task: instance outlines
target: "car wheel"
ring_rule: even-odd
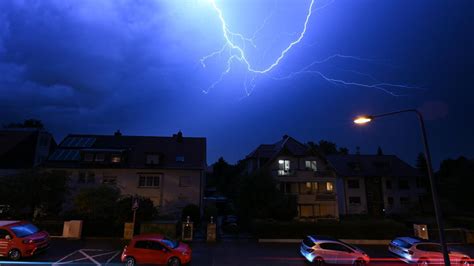
[[[179,259],[175,257],[173,257],[169,259],[168,262],[168,266],[180,266],[181,264]]]
[[[428,266],[429,264],[428,260],[424,259],[420,259],[417,264],[419,266]]]
[[[315,266],[323,266],[325,264],[323,259],[321,257],[317,257],[314,261]]]
[[[353,265],[356,266],[365,266],[365,261],[361,259],[357,259],[354,263]]]
[[[125,263],[126,266],[135,266],[136,264],[136,262],[134,258],[132,257],[127,257]]]
[[[461,260],[460,265],[465,266],[471,265],[470,264],[469,259],[467,258],[465,258]]]
[[[12,261],[16,261],[20,259],[21,257],[21,252],[17,249],[12,249],[8,254],[9,259],[14,260]]]

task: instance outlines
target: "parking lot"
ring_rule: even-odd
[[[257,243],[253,241],[233,241],[229,242],[222,242],[214,244],[199,243],[192,243],[193,253],[192,265],[211,265],[233,265],[237,266],[248,265],[308,265],[305,261],[299,254],[299,244],[289,244]],[[21,264],[36,265],[120,265],[120,254],[123,247],[127,242],[116,239],[100,239],[78,240],[53,239],[50,247],[46,252],[31,258],[24,259]],[[387,250],[385,246],[361,246],[373,259],[372,265],[406,265],[392,256]],[[461,246],[459,247],[474,257],[474,247],[470,246]],[[8,261],[0,261],[0,265],[14,265],[19,263]]]

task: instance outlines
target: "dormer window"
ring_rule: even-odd
[[[98,162],[103,162],[105,159],[105,154],[103,153],[97,153],[95,156],[95,161]]]
[[[85,153],[84,156],[84,161],[88,162],[92,162],[94,158],[94,154],[92,153]]]
[[[155,165],[159,164],[159,155],[157,154],[147,154],[146,157],[146,164],[149,165]]]
[[[121,162],[121,158],[120,154],[112,154],[111,157],[111,162],[114,163],[119,163]]]
[[[184,156],[180,155],[182,156],[176,156],[176,162],[184,162],[185,159]]]

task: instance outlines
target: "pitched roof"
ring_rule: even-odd
[[[359,177],[380,176],[403,177],[415,177],[420,176],[420,172],[415,168],[411,166],[394,155],[359,155],[330,155],[326,157],[339,175],[346,177],[354,177],[361,176]]]
[[[169,137],[143,136],[125,136],[120,134],[114,135],[96,135],[70,134],[61,142],[57,150],[48,159],[47,166],[52,167],[61,167],[72,168],[81,166],[81,154],[85,152],[106,153],[120,153],[124,154],[126,158],[119,168],[180,168],[205,169],[207,164],[206,159],[206,138],[188,137],[180,137],[176,135]],[[155,166],[146,165],[146,159],[148,154],[155,154],[160,155],[159,164]],[[105,167],[108,165],[94,165],[100,167]]]
[[[308,154],[308,147],[295,139],[289,136],[285,135],[281,140],[273,144],[263,144],[258,147],[245,158],[262,158],[271,159],[279,155],[283,151],[287,152],[294,156],[304,156]]]

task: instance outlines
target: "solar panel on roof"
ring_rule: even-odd
[[[56,150],[49,158],[49,160],[56,160],[57,156],[58,156],[59,150]]]
[[[84,147],[90,147],[94,144],[96,139],[94,138],[87,138],[88,140],[86,144],[85,143]]]
[[[74,137],[70,144],[70,147],[78,147],[78,144],[81,139],[81,138]]]
[[[63,154],[66,151],[62,149],[59,149],[58,151],[57,149],[51,157],[51,160],[60,160],[60,158]]]
[[[72,138],[70,137],[69,137],[65,139],[61,145],[63,147],[68,147],[69,143],[70,143]]]
[[[88,138],[80,138],[79,142],[77,143],[77,147],[86,147],[85,143],[86,144],[88,140]]]

